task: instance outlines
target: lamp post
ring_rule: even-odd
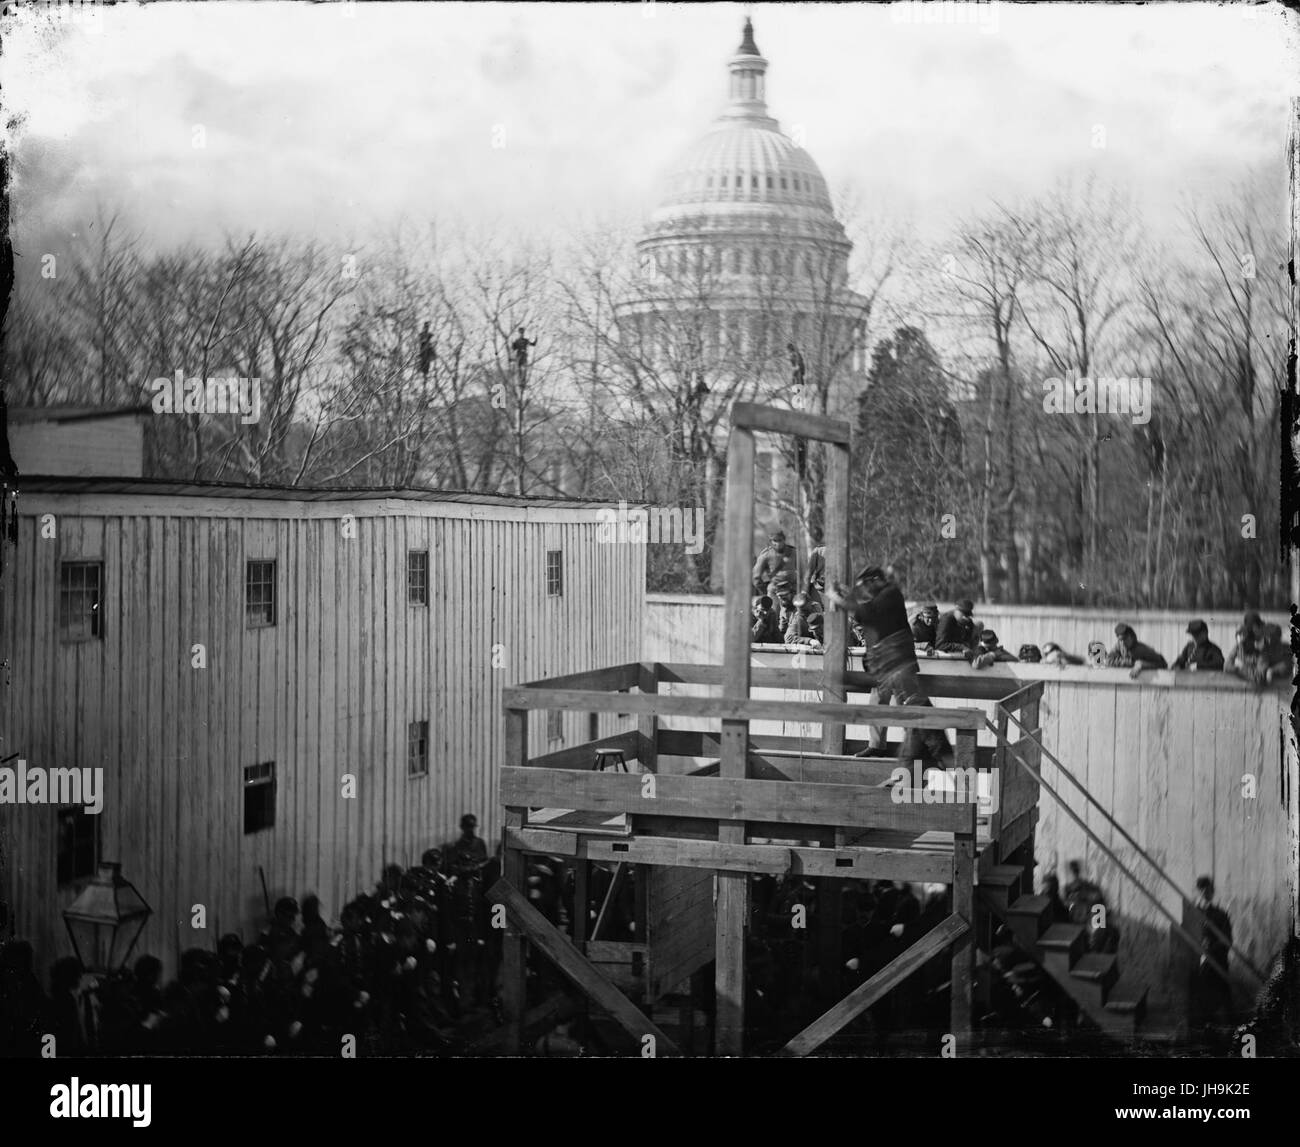
[[[119,862],[101,862],[93,879],[62,914],[75,952],[85,970],[97,975],[108,975],[125,968],[152,910],[132,885],[121,877]]]

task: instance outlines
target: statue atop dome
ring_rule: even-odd
[[[738,55],[762,56],[755,42],[752,22],[750,18],[746,17],[744,25],[742,42],[737,52]]]

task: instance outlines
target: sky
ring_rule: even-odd
[[[833,189],[853,185],[871,206],[913,217],[924,231],[941,231],[989,202],[1042,192],[1061,174],[1093,171],[1131,187],[1158,225],[1182,197],[1221,195],[1251,169],[1267,168],[1284,188],[1288,98],[1300,92],[1297,19],[1275,6],[1010,4],[860,5],[486,4],[124,3],[71,16],[29,12],[7,23],[0,76],[11,156],[15,247],[56,248],[81,240],[98,207],[119,211],[155,247],[218,241],[223,232],[297,233],[340,242],[403,222],[458,216],[538,233],[563,228],[575,219],[646,212],[673,157],[704,132],[726,99],[726,67],[748,12],[768,67],[768,109],[809,148]]]

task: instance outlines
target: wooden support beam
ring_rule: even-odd
[[[506,1054],[519,1055],[522,1049],[526,1006],[526,942],[519,929],[506,927],[503,938],[502,967],[502,1005],[507,1029]],[[520,887],[526,886],[526,863],[524,853],[511,846],[510,833],[521,829],[526,809],[512,804],[502,796],[500,801],[506,806],[503,833],[502,879]],[[504,762],[509,766],[522,766],[527,760],[528,713],[519,709],[508,709],[505,714]]]
[[[749,756],[750,776],[755,779],[782,780],[800,783],[817,783],[879,786],[887,783],[895,770],[901,767],[910,775],[910,766],[892,759],[789,754],[751,751]]]
[[[748,699],[750,691],[751,566],[754,519],[755,440],[752,431],[743,427],[745,417],[760,417],[761,408],[738,404],[732,407],[733,427],[729,441],[724,536],[724,691],[734,697]],[[744,1051],[746,973],[745,931],[748,915],[748,875],[722,870],[718,873],[715,924],[716,1054],[737,1057]],[[749,713],[705,701],[710,713],[721,717],[720,778],[692,778],[690,783],[747,785]],[[724,845],[744,845],[746,831],[743,812],[740,808],[719,818],[718,841]]]
[[[732,443],[736,443],[738,432],[746,432],[751,444],[753,440],[752,431],[763,431],[801,437],[848,446],[851,440],[851,431],[848,422],[822,416],[745,402],[735,402],[731,409]],[[728,522],[731,522],[730,505],[728,505]],[[748,487],[753,488],[752,472]],[[730,464],[727,478],[730,482]],[[749,539],[745,544],[748,551]]]
[[[941,852],[867,847],[818,848],[778,845],[726,844],[707,838],[632,837],[626,840],[593,837],[580,839],[579,852],[590,860],[759,873],[790,874],[820,877],[903,880],[918,883],[952,883],[952,856]]]
[[[614,692],[637,687],[641,678],[642,664],[634,662],[593,670],[547,678],[526,683],[519,687],[526,689],[591,690]]]
[[[984,729],[987,715],[980,709],[869,705],[747,699],[731,695],[724,697],[696,697],[602,693],[586,691],[513,688],[503,689],[503,700],[506,707],[536,710],[588,711],[702,717],[723,721],[780,720],[788,722],[840,721],[859,725],[884,724],[933,729]]]
[[[617,865],[590,933],[590,942],[595,942],[600,938],[603,926],[611,906],[614,902],[627,872],[627,865],[621,861]]]
[[[969,1051],[973,1030],[973,994],[975,963],[975,952],[971,932],[967,932],[954,946],[951,965],[950,1014],[951,1033],[956,1038],[959,1052]],[[953,851],[953,884],[952,913],[973,929],[975,920],[974,888],[976,849],[975,805],[969,805],[970,821],[966,830],[955,832]],[[972,731],[958,731],[954,762],[958,768],[974,767],[976,734]]]
[[[987,671],[973,671],[962,661],[937,660],[920,657],[918,661],[925,688],[932,700],[945,697],[982,701],[1001,701],[1011,695],[1017,682],[1000,677],[990,677]],[[662,682],[719,686],[724,678],[721,665],[669,662],[660,664],[658,679]],[[779,688],[808,691],[808,671],[790,668],[754,666],[751,671],[753,688]],[[869,694],[877,684],[876,676],[849,668],[845,671],[844,684],[849,694]]]
[[[847,441],[828,447],[824,516],[825,530],[826,585],[846,584],[851,580],[848,572],[849,466],[849,450]],[[848,637],[848,618],[841,610],[828,610],[824,618],[826,646],[823,662],[823,701],[841,704],[847,701],[846,684]],[[842,753],[844,749],[845,727],[842,721],[828,720],[822,724],[822,751],[829,754]],[[837,918],[834,948],[838,949],[839,923]]]
[[[642,766],[643,771],[654,773],[658,771],[657,754],[658,716],[653,713],[639,715],[637,733],[640,743],[637,754]],[[653,695],[658,693],[658,679],[654,663],[643,663],[640,667],[638,686],[641,695]]]
[[[503,803],[530,808],[556,808],[616,814],[650,812],[656,815],[727,821],[759,820],[788,825],[814,824],[861,828],[902,829],[917,831],[959,831],[974,818],[975,802],[923,804],[922,790],[907,790],[908,799],[896,801],[893,788],[843,784],[797,784],[781,781],[661,774],[654,778],[653,797],[647,795],[646,778],[633,774],[550,769],[502,768],[500,780]]]
[[[870,978],[792,1039],[778,1054],[788,1057],[805,1056],[829,1039],[860,1014],[952,943],[969,935],[969,924],[954,913],[916,941]]]
[[[523,852],[550,856],[575,857],[579,855],[579,838],[577,834],[544,829],[506,826],[506,847],[518,849]]]
[[[660,756],[709,757],[720,757],[721,745],[720,733],[710,730],[661,729],[658,735],[658,749]],[[749,738],[750,752],[795,751],[806,750],[808,746],[806,739],[794,736],[759,735],[751,734]],[[870,747],[865,740],[845,741],[843,755],[852,756]]]
[[[639,1045],[647,1034],[653,1037],[656,1057],[681,1055],[673,1042],[621,992],[570,944],[565,936],[528,903],[526,895],[504,878],[495,883],[487,893],[489,901],[505,905],[508,916],[535,947],[553,963],[570,982],[604,1011]]]

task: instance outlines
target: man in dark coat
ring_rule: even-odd
[[[793,582],[797,561],[794,547],[786,543],[784,532],[779,529],[769,534],[769,544],[759,553],[752,572],[752,581],[754,593],[758,595],[767,594],[775,599],[777,594],[771,592],[771,584],[778,574],[787,572],[791,583],[791,595],[794,591]]]
[[[755,644],[779,644],[783,640],[771,597],[763,595],[754,598],[752,605],[751,641]]]
[[[1170,667],[1175,670],[1223,670],[1225,662],[1222,649],[1209,640],[1208,628],[1204,620],[1196,619],[1189,623],[1186,632],[1192,637]]]
[[[1106,658],[1107,667],[1131,668],[1130,677],[1136,679],[1145,669],[1167,669],[1167,663],[1163,656],[1150,647],[1137,640],[1134,630],[1125,623],[1118,623],[1115,628],[1117,642]]]
[[[922,646],[933,647],[936,642],[936,628],[939,616],[939,612],[936,604],[926,604],[922,609],[913,619],[911,625],[914,643]]]
[[[935,642],[936,650],[940,652],[958,652],[968,656],[974,652],[978,646],[979,634],[973,619],[973,602],[969,599],[962,599],[957,602],[954,609],[943,614],[938,619]]]
[[[828,603],[834,608],[848,612],[864,633],[866,647],[863,657],[863,671],[875,676],[881,697],[893,697],[901,705],[930,707],[931,703],[921,681],[904,598],[898,586],[887,580],[880,567],[869,566],[860,573],[852,590],[839,586],[827,589]],[[939,762],[953,753],[942,730],[906,729],[899,757],[903,760],[919,759],[923,750],[930,760]]]
[[[1201,939],[1202,955],[1194,972],[1192,989],[1193,1023],[1208,1024],[1216,1021],[1231,1022],[1231,995],[1228,981],[1211,964],[1211,960],[1227,972],[1232,936],[1231,920],[1227,913],[1213,901],[1215,889],[1211,876],[1203,875],[1196,882],[1198,897],[1196,904],[1202,918]]]

